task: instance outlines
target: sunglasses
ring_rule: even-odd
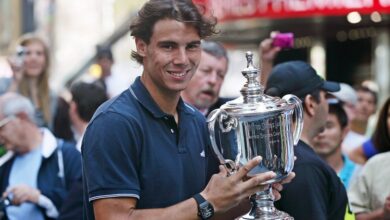
[[[16,118],[14,117],[16,116],[12,115],[10,116],[9,116],[1,120],[0,121],[0,128],[1,128],[7,124],[14,119]]]

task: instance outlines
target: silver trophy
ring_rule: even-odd
[[[264,88],[260,84],[257,79],[259,78],[259,70],[253,66],[253,54],[246,51],[247,67],[241,72],[248,80],[241,90],[242,96],[223,105],[218,109],[211,112],[207,119],[210,135],[213,150],[221,164],[225,165],[230,174],[235,172],[241,166],[253,158],[260,155],[263,159],[260,164],[248,173],[249,176],[269,171],[273,171],[278,175],[274,178],[264,184],[268,184],[267,190],[259,192],[251,196],[252,208],[250,212],[240,219],[294,219],[286,213],[278,210],[274,206],[274,201],[271,184],[283,180],[292,171],[294,163],[294,152],[293,148],[297,143],[301,134],[303,122],[303,115],[301,102],[299,98],[293,95],[286,95],[282,98],[268,96],[263,93]]]

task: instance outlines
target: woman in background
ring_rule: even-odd
[[[10,64],[13,70],[13,78],[4,78],[0,79],[0,94],[9,91],[17,92],[29,98],[36,109],[36,121],[39,126],[43,126],[51,128],[53,127],[53,118],[56,107],[57,98],[51,91],[49,87],[49,50],[44,40],[37,36],[32,34],[26,34],[21,37],[18,42],[18,47],[23,49],[19,53],[19,61],[10,59]]]
[[[381,109],[379,115],[375,130],[371,138],[350,153],[350,159],[357,163],[362,164],[366,163],[367,160],[376,154],[385,152],[390,151],[390,98],[389,96]]]

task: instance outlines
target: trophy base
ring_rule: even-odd
[[[255,212],[250,212],[247,214],[238,219],[241,220],[293,220],[295,219],[286,213],[278,210],[273,210],[273,212],[262,212],[262,211],[254,213]]]

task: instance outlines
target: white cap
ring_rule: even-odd
[[[331,94],[335,96],[338,99],[343,102],[349,103],[354,105],[358,104],[357,103],[358,98],[355,90],[349,85],[345,83],[340,83],[340,90],[337,92],[332,92]]]

